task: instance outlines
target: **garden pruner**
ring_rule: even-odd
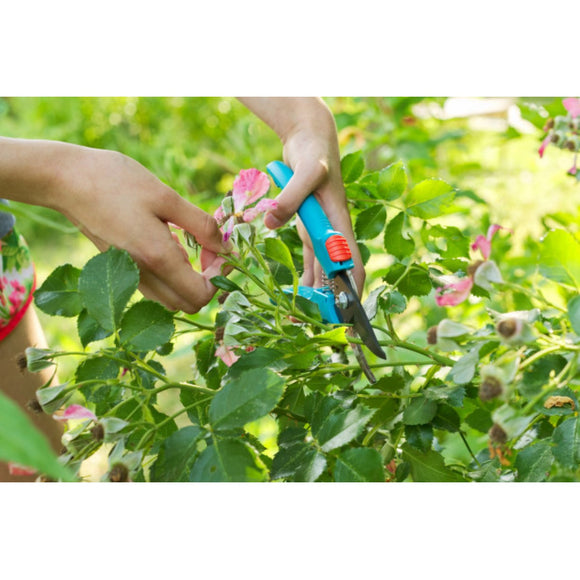
[[[366,346],[378,357],[386,359],[386,356],[378,341],[365,311],[360,302],[352,275],[354,264],[348,243],[344,235],[334,230],[322,208],[314,195],[310,194],[299,207],[298,214],[310,237],[315,255],[323,270],[323,288],[317,288],[298,286],[297,294],[317,304],[324,322],[339,324],[352,324],[352,328]],[[282,189],[286,186],[293,174],[292,170],[279,160],[267,164],[267,169],[277,186]],[[367,379],[372,383],[377,382],[368,365],[360,344],[352,343],[356,357]]]

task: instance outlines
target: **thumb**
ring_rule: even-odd
[[[293,175],[286,186],[276,199],[278,205],[266,214],[264,220],[265,225],[270,229],[275,229],[280,227],[286,223],[296,212],[306,197],[315,190],[328,177],[328,169],[322,162],[314,162],[310,164],[301,163],[297,165]]]

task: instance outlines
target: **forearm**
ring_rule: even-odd
[[[54,194],[58,189],[58,184],[62,171],[63,166],[76,149],[81,147],[55,141],[16,139],[0,137],[0,198],[1,198],[54,208],[56,204]]]
[[[315,128],[320,127],[321,131],[335,130],[334,119],[329,109],[322,99],[317,97],[237,97],[241,103],[274,130],[283,143],[292,135],[304,127]]]

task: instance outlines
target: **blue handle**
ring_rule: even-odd
[[[310,194],[303,202],[298,210],[298,214],[310,236],[312,242],[315,255],[329,279],[334,278],[338,272],[354,268],[354,264],[346,240],[342,234],[334,230],[322,208],[314,195]],[[267,164],[267,169],[277,186],[284,189],[293,175],[292,170],[279,160]]]

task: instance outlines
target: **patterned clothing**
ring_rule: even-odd
[[[31,303],[36,284],[35,270],[30,255],[29,250],[24,239],[14,228],[14,221],[12,216],[0,211],[0,226],[5,231],[0,231],[0,269],[0,342],[18,325]]]

